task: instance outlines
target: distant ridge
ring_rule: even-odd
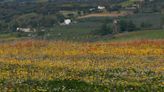
[[[115,1],[117,2],[122,1],[127,1],[125,0],[0,0],[0,2],[96,2],[109,1]]]

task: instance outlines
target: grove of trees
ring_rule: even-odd
[[[119,20],[118,23],[117,27],[118,31],[117,29],[118,33],[126,32],[130,32],[138,30],[137,29],[136,25],[132,22],[134,21],[128,20],[130,21],[126,20]],[[103,23],[101,28],[95,32],[97,35],[105,35],[112,34],[110,35],[115,34],[114,31],[113,24],[110,23],[113,21],[109,20],[111,21],[106,21]]]

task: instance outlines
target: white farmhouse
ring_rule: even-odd
[[[65,19],[63,23],[60,23],[60,25],[70,25],[72,21],[70,20],[72,19]]]
[[[100,10],[104,10],[105,8],[105,6],[98,6],[97,8]]]
[[[95,11],[97,9],[93,8],[90,8],[89,11]]]
[[[21,32],[26,32],[27,33],[32,32],[36,32],[36,29],[26,28],[19,28],[19,26],[16,30],[16,31]]]
[[[71,23],[71,19],[65,19],[64,22],[67,26],[68,25]]]

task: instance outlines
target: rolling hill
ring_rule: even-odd
[[[0,2],[12,2],[10,1],[14,2],[12,1],[21,2],[48,2],[46,1],[53,2],[119,2],[128,1],[126,0],[0,0]]]

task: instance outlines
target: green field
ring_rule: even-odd
[[[112,37],[109,35],[105,36],[101,36],[93,35],[92,32],[96,30],[94,29],[92,29],[92,30],[88,28],[89,29],[82,28],[84,29],[80,28],[78,29],[68,28],[64,28],[59,30],[52,31],[50,32],[50,36],[46,38],[51,39],[57,40],[78,41],[122,41],[137,40],[154,39],[164,39],[164,30],[142,30],[134,32],[128,32],[117,34]],[[61,35],[58,35],[59,34]]]
[[[142,23],[146,23],[147,25],[151,25],[149,27],[151,28],[149,29],[154,28],[159,28],[160,26],[162,16],[164,16],[163,14],[157,13],[150,13],[152,14],[148,13],[142,13],[144,14],[139,14],[131,15],[117,18],[121,20],[123,19],[126,20],[130,20],[134,22],[138,28],[139,27],[140,27]],[[79,20],[80,21],[85,22],[89,22],[102,23],[107,20],[111,20],[116,18],[114,17],[90,17],[92,18],[87,18]]]
[[[126,1],[118,4],[124,7],[129,6],[135,3],[137,0],[128,0]]]
[[[59,27],[53,28],[44,34],[46,35],[41,38],[44,39],[51,40],[55,40],[72,41],[78,41],[87,42],[104,41],[123,41],[140,40],[149,40],[164,39],[164,29],[162,30],[142,30],[134,32],[130,32],[120,33],[115,35],[111,37],[111,35],[103,36],[101,36],[93,35],[93,31],[97,30],[89,27],[87,28],[74,28],[67,26],[63,27]],[[3,34],[0,34],[0,41],[10,41],[14,40],[27,39],[32,38],[27,36],[29,34],[23,33],[7,33]],[[33,39],[38,39],[38,37],[37,37]]]
[[[124,41],[139,40],[153,40],[160,39],[164,39],[164,29],[162,30],[149,30],[141,31],[133,32],[121,33],[114,36],[113,38],[109,39],[109,37],[105,37],[101,39],[102,41],[102,39],[108,41]]]
[[[121,33],[112,37],[108,35],[109,36],[99,36],[94,34],[95,31],[100,29],[102,25],[105,21],[108,21],[109,23],[110,24],[114,18],[110,17],[95,17],[77,20],[77,22],[67,26],[62,26],[56,25],[53,27],[44,29],[47,30],[40,36],[36,36],[39,34],[37,33],[30,33],[31,35],[35,35],[32,38],[40,38],[50,40],[55,40],[74,41],[87,41],[91,42],[98,41],[121,41],[128,40],[147,39],[163,39],[164,37],[164,31],[162,30],[158,30],[160,27],[161,20],[162,14],[156,13],[153,14],[139,14],[123,17],[118,18],[130,21],[129,20],[133,21],[135,24],[139,29],[137,32],[127,33]],[[0,37],[1,41],[3,40],[7,40],[22,39],[31,38],[28,33],[9,32],[1,32]],[[145,23],[149,26],[146,28],[140,28],[140,27],[142,23]]]

